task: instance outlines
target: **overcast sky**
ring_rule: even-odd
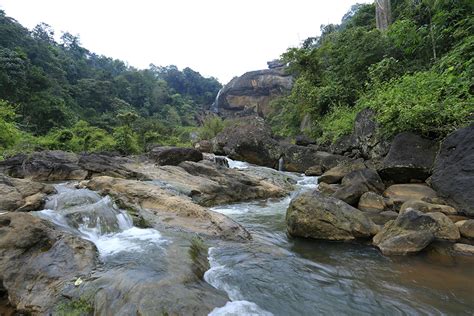
[[[147,68],[149,64],[164,65],[174,64],[181,68],[190,67],[205,76],[216,76],[222,83],[226,83],[233,77],[248,71],[266,68],[266,62],[279,57],[288,47],[296,46],[307,37],[318,35],[321,24],[339,23],[342,16],[354,3],[369,3],[374,0],[165,0],[31,0],[0,0],[0,6],[6,13],[30,29],[40,22],[44,22],[52,26],[59,36],[63,30],[78,35],[84,47],[96,53],[123,60],[138,68]]]

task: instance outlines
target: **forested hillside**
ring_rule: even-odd
[[[309,38],[298,48],[290,48],[282,57],[290,66],[290,70],[297,78],[291,95],[275,102],[274,106],[277,111],[271,121],[275,133],[285,136],[291,136],[301,133],[300,128],[304,128],[306,133],[322,141],[334,141],[343,135],[351,132],[356,113],[367,107],[374,109],[386,135],[391,136],[402,131],[411,131],[433,138],[442,137],[456,128],[471,123],[474,106],[473,92],[474,56],[474,33],[473,2],[468,0],[442,1],[432,0],[392,0],[392,22],[386,31],[376,29],[375,4],[356,5],[344,16],[340,25],[326,25],[321,28],[321,36]],[[305,116],[310,118],[311,124],[300,126]]]
[[[54,31],[46,24],[40,24],[30,31],[0,10],[0,151],[12,152],[39,149],[58,149],[80,151],[117,150],[124,152],[138,152],[149,143],[176,144],[188,142],[190,129],[196,125],[196,115],[212,103],[221,85],[215,78],[205,78],[189,67],[181,71],[174,66],[161,67],[152,65],[147,70],[139,70],[129,66],[122,61],[98,55],[81,46],[79,38],[69,33],[63,33],[59,42],[55,41]]]

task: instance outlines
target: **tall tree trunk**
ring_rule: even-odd
[[[377,29],[383,31],[387,30],[391,22],[391,5],[390,0],[375,0],[376,10],[376,23]]]

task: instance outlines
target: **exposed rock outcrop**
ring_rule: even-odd
[[[431,178],[431,185],[441,196],[457,206],[461,212],[474,216],[474,125],[461,129],[451,134],[443,141],[433,169],[433,175]]]
[[[36,152],[29,155],[25,154],[20,154],[0,162],[0,172],[15,178],[27,178],[36,181],[50,181],[73,180],[82,180],[86,178],[88,174],[88,172],[79,166],[79,158],[76,154],[60,151],[44,151],[40,152]]]
[[[153,147],[148,153],[148,156],[154,161],[160,165],[178,165],[182,162],[187,161],[199,162],[197,161],[203,160],[203,154],[196,149],[192,148],[171,147],[165,146]]]
[[[405,132],[395,136],[391,144],[390,151],[384,159],[381,167],[379,170],[380,176],[386,181],[397,183],[409,183],[413,180],[424,181],[431,175],[431,171],[438,149],[438,142],[423,138],[413,133]]]
[[[97,261],[97,254],[95,246],[91,243],[75,236],[57,231],[47,222],[27,213],[9,213],[0,215],[0,279],[4,287],[8,292],[9,300],[19,311],[23,311],[28,314],[44,314],[53,307],[60,297],[63,289],[67,283],[72,284],[77,278],[89,275],[96,265]]]
[[[192,202],[191,199],[185,196],[175,194],[156,185],[151,182],[146,182],[107,177],[105,176],[95,178],[82,184],[88,188],[95,191],[112,196],[122,206],[135,210],[145,219],[152,222],[158,227],[163,227],[181,229],[184,231],[197,233],[212,237],[237,240],[245,240],[249,238],[248,232],[238,224],[227,217],[223,215],[206,209]]]
[[[217,108],[218,113],[224,117],[245,116],[252,114],[256,114],[264,117],[273,111],[270,106],[270,102],[278,97],[286,94],[291,90],[293,83],[293,77],[285,72],[285,68],[275,68],[248,72],[241,76],[233,78],[219,93],[215,102],[214,108]]]
[[[105,153],[77,154],[61,151],[44,151],[32,153],[28,155],[24,154],[20,154],[0,162],[0,172],[12,177],[30,179],[36,181],[53,181],[82,180],[93,177],[97,175],[105,175],[124,178],[129,178],[146,179],[145,175],[136,173],[124,167],[124,164],[129,163],[132,159]]]
[[[374,235],[378,232],[377,226],[362,212],[335,198],[325,196],[317,192],[307,192],[299,195],[292,200],[287,210],[286,216],[287,230],[290,235],[309,238],[333,240],[349,240],[357,238],[368,238]]]
[[[150,163],[142,162],[126,165],[132,170],[145,174],[152,179],[155,185],[176,194],[180,194],[192,198],[193,202],[205,206],[212,206],[221,204],[274,197],[281,197],[288,193],[293,188],[294,180],[271,169],[260,169],[256,175],[252,170],[240,170],[221,167],[210,161],[203,161],[198,163],[192,162],[184,162],[177,166],[156,166]]]
[[[52,186],[43,184],[41,183],[27,180],[12,178],[0,174],[0,211],[33,211],[41,208],[44,203],[45,197],[55,191]]]
[[[454,208],[450,206],[430,203],[424,201],[416,200],[408,200],[402,204],[401,209],[400,207],[400,212],[403,212],[408,209],[414,209],[420,211],[424,213],[436,212],[440,212],[446,215],[455,215],[458,213],[457,212]]]

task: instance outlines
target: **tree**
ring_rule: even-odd
[[[392,21],[391,5],[390,0],[375,0],[376,10],[376,21],[377,29],[383,31],[387,30]]]

